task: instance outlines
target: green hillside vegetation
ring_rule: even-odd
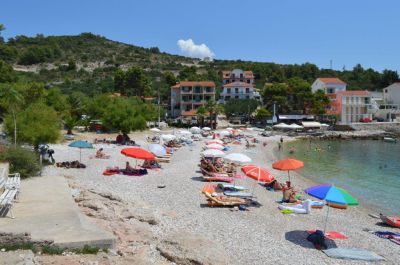
[[[151,105],[142,101],[143,97],[156,97],[160,95],[162,101],[167,105],[170,92],[170,86],[182,80],[200,81],[204,80],[215,81],[217,88],[217,99],[221,88],[222,71],[238,68],[254,71],[256,86],[262,96],[266,113],[271,110],[273,102],[279,103],[279,111],[298,113],[308,113],[323,114],[327,100],[323,94],[311,94],[310,85],[318,77],[338,77],[348,83],[348,90],[366,90],[377,91],[399,79],[397,72],[385,69],[382,73],[371,69],[365,69],[359,64],[351,70],[339,71],[319,68],[312,63],[286,65],[264,62],[255,62],[236,60],[216,60],[208,62],[182,56],[168,54],[160,51],[157,47],[145,48],[113,41],[91,33],[83,33],[76,36],[44,36],[40,34],[34,37],[17,36],[6,41],[0,37],[0,84],[4,91],[11,87],[22,96],[24,107],[18,105],[19,114],[33,102],[44,102],[56,111],[66,125],[72,125],[80,120],[81,115],[88,115],[92,118],[102,119],[106,122],[111,120],[107,115],[113,115],[103,110],[117,111],[116,106],[129,106],[125,99],[112,99],[109,95],[116,92],[120,93],[133,103],[135,108],[128,111],[138,118],[141,122],[127,121],[123,130],[144,128],[144,122],[155,118],[155,111]],[[7,104],[2,104],[0,108],[7,113]],[[228,113],[236,113],[231,108]],[[109,122],[108,126],[116,126]],[[145,108],[147,113],[141,113]]]

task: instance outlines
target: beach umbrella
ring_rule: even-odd
[[[165,141],[170,141],[176,139],[176,136],[171,134],[163,134],[165,135],[161,135],[161,138]]]
[[[186,130],[179,130],[178,133],[184,135],[191,135],[192,133],[190,131]]]
[[[206,131],[210,131],[212,129],[208,127],[203,127],[202,130]]]
[[[165,156],[167,153],[167,151],[165,147],[159,144],[150,144],[149,147],[150,152],[154,154],[156,156]]]
[[[222,150],[214,149],[208,149],[204,151],[201,154],[205,157],[221,157],[225,156],[225,154]]]
[[[155,160],[155,156],[150,152],[144,149],[137,147],[129,147],[131,148],[126,148],[121,150],[121,154],[123,154],[126,156],[138,159],[147,160]]]
[[[159,132],[161,132],[161,130],[157,128],[151,128],[150,131],[158,133]]]
[[[288,177],[290,182],[290,170],[295,170],[304,167],[304,163],[302,161],[294,159],[283,159],[285,160],[280,160],[272,164],[272,167],[275,169],[288,172]]]
[[[225,143],[221,140],[217,139],[212,139],[214,140],[210,140],[206,142],[207,146],[209,144],[218,144],[222,145]]]
[[[272,182],[275,178],[272,176],[268,170],[262,167],[255,165],[246,165],[241,168],[241,169],[244,174],[249,177],[260,182],[260,181],[268,183]]]
[[[243,154],[239,153],[232,153],[225,156],[224,159],[234,163],[241,164],[251,163],[251,158]]]
[[[219,132],[220,136],[226,136],[232,134],[228,131],[226,130],[222,130],[224,131]]]
[[[215,144],[210,144],[205,146],[206,149],[216,149],[220,150],[224,149],[224,146],[219,144],[217,144],[213,143]]]
[[[79,148],[80,152],[80,160],[79,160],[81,163],[81,151],[83,148],[92,149],[93,147],[94,146],[90,143],[89,142],[80,140],[81,141],[75,141],[69,144],[68,146],[71,147]]]
[[[190,132],[193,134],[200,134],[201,133],[201,129],[198,127],[195,126],[190,128]]]
[[[308,188],[305,190],[305,193],[322,200],[324,200],[329,203],[332,203],[344,205],[358,205],[358,200],[353,197],[345,190],[341,188],[337,187],[333,185],[328,185],[324,184],[326,185],[319,185]],[[325,234],[329,213],[329,207],[328,208],[325,223],[324,230]]]

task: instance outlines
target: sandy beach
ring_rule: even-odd
[[[123,248],[116,243],[123,255],[143,255],[143,249],[146,249],[146,259],[153,264],[172,264],[165,256],[160,254],[159,243],[172,235],[188,233],[201,236],[208,239],[220,247],[229,264],[364,264],[364,262],[347,261],[329,258],[322,252],[315,249],[306,239],[306,230],[323,228],[327,208],[312,210],[311,214],[304,215],[298,214],[283,215],[277,208],[277,202],[282,198],[282,193],[269,191],[251,179],[239,179],[236,183],[249,188],[255,195],[261,207],[251,207],[249,211],[233,211],[229,208],[211,208],[206,205],[206,199],[200,190],[206,183],[201,181],[198,165],[204,141],[200,140],[195,146],[184,146],[175,152],[170,163],[164,163],[161,170],[149,170],[149,174],[141,177],[119,175],[103,176],[102,172],[108,167],[115,166],[124,167],[126,160],[135,163],[134,159],[125,157],[120,154],[121,146],[102,144],[96,144],[95,148],[103,147],[106,154],[110,155],[111,159],[93,159],[96,150],[82,149],[82,163],[87,165],[87,169],[66,169],[49,166],[45,168],[42,174],[50,176],[59,175],[67,177],[75,192],[92,190],[99,193],[110,193],[119,197],[129,205],[138,205],[154,216],[157,224],[144,223],[142,229],[146,231],[148,240],[142,241],[138,239],[131,244],[124,244]],[[361,205],[350,207],[346,210],[331,209],[327,231],[339,231],[348,236],[347,240],[334,240],[337,247],[349,247],[362,248],[372,251],[386,259],[382,264],[398,264],[400,257],[399,246],[391,242],[364,231],[362,229],[392,231],[397,231],[393,228],[378,226],[378,220],[369,216],[370,210]],[[245,145],[231,145],[231,152],[241,152],[252,158],[254,164],[265,166],[280,182],[287,181],[287,173],[273,170],[271,165],[279,157],[277,146],[280,136],[262,137],[250,131],[245,134],[252,134],[261,141],[255,148],[245,149]],[[55,151],[55,161],[69,161],[79,159],[79,150],[69,147],[65,144],[50,145]],[[298,192],[314,184],[310,180],[298,174],[292,174],[292,182]],[[153,134],[147,131],[130,134],[131,139],[146,149],[145,137]],[[96,138],[115,138],[115,135],[78,134],[77,138],[92,140]],[[117,229],[97,216],[95,221],[118,236],[113,229]],[[107,211],[112,212],[113,205],[109,203]],[[284,137],[285,142],[295,138]],[[164,189],[157,188],[158,185],[166,185]],[[267,142],[265,148],[262,142]]]

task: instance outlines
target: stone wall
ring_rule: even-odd
[[[354,123],[350,126],[356,130],[377,130],[398,133],[400,133],[400,122],[376,122],[372,123]]]

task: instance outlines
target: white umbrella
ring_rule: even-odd
[[[150,131],[155,132],[160,132],[161,130],[157,128],[151,128]]]
[[[224,159],[235,163],[242,164],[251,163],[252,161],[253,160],[249,157],[243,154],[239,153],[232,153],[225,156]]]
[[[191,135],[192,133],[190,131],[186,130],[179,130],[178,133],[184,135]]]
[[[275,125],[274,124],[273,128],[288,129],[290,128],[290,126],[284,123],[280,123]]]
[[[230,135],[231,133],[229,131],[225,130],[218,133],[222,136]]]
[[[190,128],[190,132],[193,134],[200,134],[201,133],[201,129],[198,127],[195,126]]]
[[[164,134],[166,135],[161,135],[161,138],[165,141],[170,141],[176,139],[176,136],[171,134]]]
[[[208,149],[216,149],[220,150],[224,149],[224,146],[217,144],[208,144],[210,145],[206,145],[205,148]]]
[[[293,122],[290,126],[289,124],[290,128],[295,129],[301,129],[304,127],[299,125],[298,125],[294,123]]]
[[[223,151],[215,149],[208,149],[204,151],[201,154],[205,157],[222,157],[226,154]]]
[[[224,142],[218,139],[213,139],[215,140],[210,140],[206,142],[207,146],[209,144],[218,144],[223,145],[224,143]]]
[[[210,131],[212,129],[208,127],[203,127],[202,130],[206,131]]]

